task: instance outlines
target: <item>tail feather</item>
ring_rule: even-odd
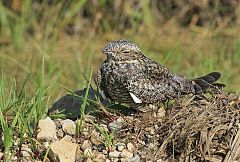
[[[226,86],[225,85],[220,83],[215,83],[221,76],[222,75],[218,72],[214,72],[210,73],[204,76],[193,79],[192,78],[193,85],[194,83],[194,88],[196,93],[206,92],[209,88],[221,88],[221,89]]]
[[[222,75],[218,72],[214,72],[210,73],[204,76],[198,78],[192,79],[197,81],[198,80],[203,80],[209,83],[213,83],[218,80],[221,76]]]

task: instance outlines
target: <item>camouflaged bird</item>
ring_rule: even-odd
[[[188,79],[184,76],[171,73],[167,68],[157,62],[146,57],[139,48],[133,43],[129,41],[125,40],[119,40],[108,43],[102,52],[107,55],[107,58],[102,65],[98,72],[97,80],[101,94],[105,97],[117,102],[127,104],[131,107],[138,110],[144,111],[148,111],[150,108],[149,104],[159,103],[170,99],[174,99],[179,97],[179,95],[190,94],[198,94],[206,91],[210,88],[215,87],[223,87],[223,84],[215,83],[214,82],[219,79],[221,75],[217,72],[213,72],[202,77],[193,79]]]

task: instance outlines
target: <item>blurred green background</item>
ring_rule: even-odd
[[[227,85],[226,90],[240,92],[240,25],[240,0],[144,0],[140,1],[134,0],[129,1],[119,0],[45,0],[0,0],[0,70],[10,87],[12,80],[16,79],[21,85],[29,74],[31,75],[26,87],[28,93],[31,94],[39,87],[41,75],[41,62],[44,55],[46,68],[47,82],[50,83],[57,82],[72,90],[76,90],[86,86],[86,81],[82,73],[89,77],[92,65],[95,72],[105,58],[101,51],[108,41],[119,39],[127,39],[136,43],[147,56],[154,59],[168,67],[172,72],[186,74],[189,78],[200,76],[212,71],[218,71],[222,73],[222,77],[221,82]],[[48,92],[54,101],[67,92],[55,83]]]

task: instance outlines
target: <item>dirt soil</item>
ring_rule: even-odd
[[[95,123],[102,127],[114,135],[113,144],[120,143],[132,143],[135,148],[133,152],[135,155],[139,155],[141,161],[155,160],[170,161],[184,161],[188,162],[193,161],[222,161],[227,162],[229,161],[240,160],[240,125],[239,121],[240,109],[240,97],[233,93],[226,94],[224,93],[213,94],[215,95],[202,96],[188,95],[175,102],[163,104],[161,108],[156,112],[138,113],[118,113],[111,118],[102,117],[102,116],[89,115],[84,126],[85,134],[78,137],[79,143],[84,140],[88,139],[92,142],[96,152],[102,153],[103,149],[109,152],[116,150],[116,148],[107,147],[103,143],[104,140],[103,137],[93,137],[94,136],[102,136],[98,134],[93,135],[93,132],[100,132],[93,123]],[[120,128],[113,132],[109,128],[109,124],[114,121],[111,119],[121,117],[125,123]],[[102,138],[103,140],[98,140]]]

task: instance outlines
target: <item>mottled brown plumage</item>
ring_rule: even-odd
[[[107,46],[103,49],[103,53],[107,55],[107,58],[102,65],[98,73],[98,84],[100,89],[106,97],[114,101],[127,104],[133,108],[138,109],[143,111],[147,111],[149,107],[148,104],[152,104],[165,101],[169,99],[174,99],[180,96],[179,95],[192,93],[193,94],[200,93],[205,91],[211,87],[222,87],[225,85],[219,84],[214,84],[215,81],[220,78],[220,73],[214,72],[202,77],[190,80],[184,76],[171,73],[168,69],[157,62],[146,57],[137,46],[133,43],[129,41],[125,40],[119,40],[117,41],[113,41],[107,44]]]

